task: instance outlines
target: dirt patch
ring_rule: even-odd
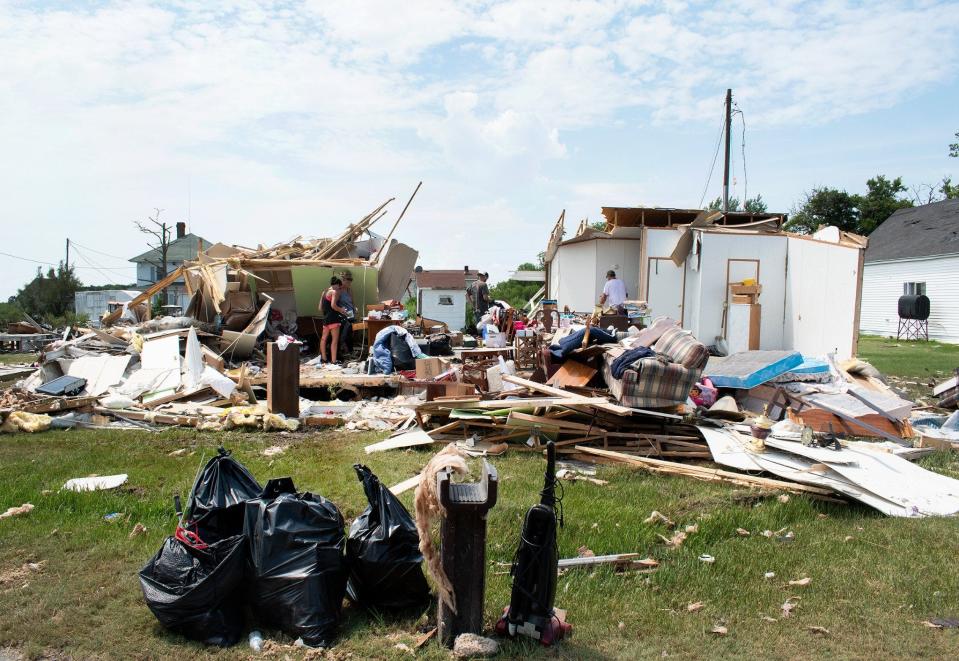
[[[18,567],[13,567],[8,569],[0,570],[0,590],[8,590],[22,587],[24,583],[29,582],[31,576],[42,573],[44,562],[27,562]],[[2,650],[0,650],[0,661],[4,661],[2,654]]]

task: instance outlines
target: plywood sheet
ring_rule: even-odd
[[[381,451],[419,446],[420,445],[427,445],[437,442],[431,436],[421,429],[417,428],[386,440],[366,446],[364,449],[367,454]]]
[[[581,387],[586,385],[595,375],[597,370],[582,363],[568,359],[554,374],[547,383],[555,387],[565,388],[566,387]]]

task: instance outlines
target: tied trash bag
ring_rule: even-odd
[[[194,484],[188,503],[188,518],[183,527],[197,534],[201,542],[210,543],[243,533],[245,501],[259,496],[263,489],[245,467],[230,456],[230,452],[220,447],[217,455],[208,462]]]
[[[301,637],[306,645],[313,647],[329,647],[335,635],[346,585],[347,575],[344,555],[345,539],[343,518],[336,505],[320,496],[310,493],[297,493],[290,477],[270,481],[259,498],[246,502],[244,531],[249,543],[249,561],[252,577],[248,598],[258,623],[278,628],[295,638]]]
[[[399,334],[393,334],[390,340],[390,346],[391,354],[394,370],[399,371],[410,370],[415,369],[415,358],[406,338]]]
[[[423,558],[418,546],[419,539],[414,520],[403,505],[366,466],[356,464],[354,468],[363,487],[370,506],[352,523],[347,540],[347,559],[349,567],[348,596],[352,601],[364,607],[388,610],[423,609],[429,604],[431,597],[421,566]]]
[[[200,549],[194,548],[172,537],[168,537],[159,551],[139,573],[140,583],[147,605],[162,625],[172,631],[210,645],[225,646],[235,645],[240,639],[244,628],[242,592],[246,559],[245,538],[241,535],[237,535]]]

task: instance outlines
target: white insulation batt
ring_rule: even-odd
[[[751,438],[733,430],[699,427],[717,463],[744,471],[764,471],[799,483],[830,488],[839,493],[860,501],[890,516],[913,517],[954,515],[959,513],[959,481],[924,469],[879,448],[871,449],[869,443],[853,443],[838,450],[802,446],[800,442],[766,438],[766,451],[758,452],[752,448]]]

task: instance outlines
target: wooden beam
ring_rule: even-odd
[[[791,482],[759,477],[717,469],[635,456],[623,453],[584,446],[575,446],[576,450],[582,453],[598,456],[629,464],[653,472],[684,476],[707,481],[768,488],[823,496],[833,494],[831,490]]]
[[[127,307],[131,308],[145,301],[149,300],[153,296],[172,284],[183,275],[184,271],[182,266],[176,269],[161,280],[157,282],[127,303]],[[121,316],[123,307],[120,307],[102,318],[101,323],[102,326],[108,326],[115,322]]]

